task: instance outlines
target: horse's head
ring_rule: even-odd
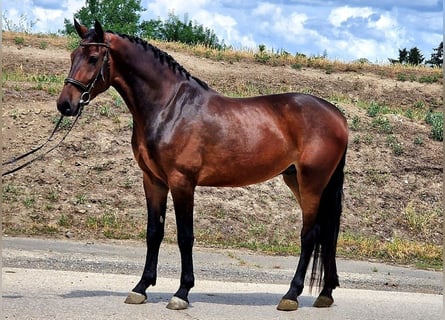
[[[88,104],[92,99],[100,93],[108,89],[110,85],[108,58],[109,45],[104,32],[100,23],[96,21],[94,28],[90,30],[86,27],[74,20],[75,29],[81,38],[80,46],[71,53],[71,68],[68,76],[65,80],[65,84],[57,101],[57,108],[64,116],[73,116],[78,114],[84,106]]]

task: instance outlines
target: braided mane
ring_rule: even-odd
[[[171,56],[167,53],[156,47],[144,40],[138,37],[131,36],[124,34],[116,33],[112,31],[106,31],[109,33],[115,34],[121,37],[130,41],[131,42],[143,47],[145,51],[151,50],[154,54],[155,58],[159,60],[161,64],[167,64],[170,69],[174,72],[178,71],[182,75],[188,80],[193,79],[206,90],[210,89],[207,83],[193,76],[181,65]]]

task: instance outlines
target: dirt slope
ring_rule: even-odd
[[[341,226],[343,234],[373,236],[387,241],[402,238],[439,244],[442,240],[442,143],[430,139],[430,127],[421,119],[414,120],[402,115],[384,115],[393,133],[385,132],[359,105],[375,102],[399,109],[437,109],[443,102],[442,85],[435,83],[403,82],[373,74],[353,72],[334,72],[305,68],[297,70],[287,66],[274,67],[246,62],[233,63],[213,61],[189,55],[182,52],[168,52],[193,75],[200,78],[222,93],[244,92],[251,87],[263,94],[280,91],[297,91],[311,93],[337,103],[347,116],[351,129],[346,172],[344,213]],[[144,234],[145,226],[145,205],[140,171],[133,159],[130,146],[131,118],[124,104],[111,92],[98,98],[86,108],[78,124],[63,144],[43,160],[3,180],[3,233],[8,234],[27,234],[82,238],[104,237],[137,238]],[[195,223],[197,242],[205,245],[243,243],[250,244],[282,244],[288,241],[298,242],[301,220],[300,211],[280,176],[265,183],[244,188],[226,189],[198,188],[195,203]],[[66,76],[70,66],[69,51],[50,47],[44,50],[34,47],[18,47],[6,40],[2,49],[3,72],[18,76],[11,76],[3,82],[3,108],[2,112],[3,160],[19,154],[42,142],[50,133],[58,116],[55,104],[61,84],[42,79],[17,80],[19,75],[51,75]],[[173,241],[175,237],[174,216],[169,201],[166,238]]]

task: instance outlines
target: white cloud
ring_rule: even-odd
[[[160,16],[163,17],[167,16],[167,12],[174,10],[176,15],[181,15],[187,13],[193,15],[193,13],[202,8],[207,4],[208,4],[209,0],[186,0],[188,1],[180,0],[154,0],[147,3],[148,4],[142,3],[142,5],[146,7],[150,14],[154,15],[156,17]]]
[[[252,11],[253,15],[261,17],[258,26],[264,33],[271,34],[275,34],[278,36],[282,37],[288,41],[293,41],[294,43],[298,43],[302,41],[305,41],[304,38],[299,39],[295,36],[306,34],[309,32],[305,27],[308,17],[306,14],[293,11],[287,12],[283,12],[283,10],[280,6],[269,3],[261,3]]]
[[[343,6],[343,7],[336,8],[332,10],[328,18],[329,22],[336,27],[341,27],[341,25],[347,21],[352,18],[367,18],[375,12],[371,8],[365,7],[362,8],[356,7]]]
[[[239,44],[243,48],[252,47],[256,46],[256,42],[254,41],[251,33],[246,34],[242,34],[239,32],[238,25],[237,21],[232,17],[227,15],[223,15],[218,13],[214,13],[204,10],[199,10],[193,17],[194,20],[206,27],[213,30],[218,37],[220,41],[223,40],[227,44]]]
[[[261,16],[264,15],[269,15],[273,12],[275,12],[280,9],[279,8],[278,6],[270,3],[264,2],[262,3],[261,3],[253,10],[252,14]]]
[[[33,15],[38,20],[36,24],[35,28],[41,30],[46,30],[49,32],[56,33],[61,28],[59,23],[55,24],[54,21],[63,22],[63,17],[64,11],[56,9],[46,9],[39,7],[34,7],[32,11]]]
[[[308,19],[307,15],[306,14],[296,13],[291,13],[291,15],[287,17],[282,17],[286,19],[283,19],[275,23],[274,28],[277,32],[282,32],[285,34],[290,33],[294,35],[298,35],[304,33],[305,31],[305,24]]]

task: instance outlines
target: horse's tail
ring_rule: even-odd
[[[316,284],[321,290],[323,278],[323,271],[326,271],[327,277],[333,289],[339,285],[337,272],[335,264],[337,241],[340,225],[340,220],[342,209],[343,188],[344,178],[344,170],[346,155],[346,148],[343,155],[323,193],[320,201],[316,223],[316,228],[319,228],[319,232],[316,238],[313,261],[312,271],[310,281],[310,290]]]

